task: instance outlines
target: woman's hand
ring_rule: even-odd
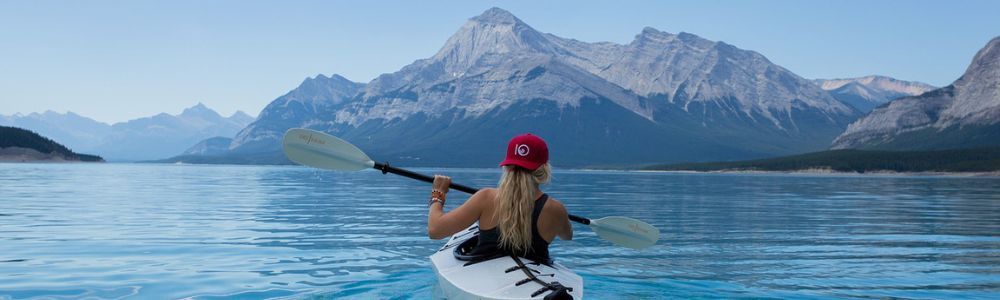
[[[451,183],[451,178],[447,176],[439,175],[435,175],[433,183],[433,189],[445,194],[449,191],[449,187]]]

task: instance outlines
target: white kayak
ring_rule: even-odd
[[[571,270],[555,262],[541,263],[523,258],[516,259],[510,256],[474,257],[467,255],[478,242],[478,223],[452,236],[444,246],[430,257],[438,278],[439,291],[446,299],[582,299],[583,291],[583,279]],[[529,271],[534,279],[528,276]]]

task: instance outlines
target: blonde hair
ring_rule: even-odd
[[[526,253],[531,248],[532,234],[531,230],[532,226],[531,220],[535,199],[534,191],[542,184],[546,183],[550,180],[551,166],[547,163],[532,171],[511,165],[504,166],[504,173],[498,185],[498,198],[496,204],[496,215],[500,234],[499,246],[509,249],[516,253]]]

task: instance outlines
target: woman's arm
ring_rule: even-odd
[[[485,189],[476,193],[468,200],[460,206],[449,212],[444,212],[443,203],[437,202],[429,202],[428,227],[428,236],[432,239],[439,239],[450,236],[468,227],[477,221],[482,211],[482,200],[486,192]],[[445,176],[436,175],[433,186],[435,190],[447,194],[450,178]]]
[[[557,211],[559,223],[561,224],[561,230],[558,231],[558,238],[565,240],[572,240],[573,236],[573,228],[568,217],[568,212],[561,202],[555,201],[554,202]]]

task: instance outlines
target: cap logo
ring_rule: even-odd
[[[525,144],[519,144],[518,146],[517,144],[516,151],[517,155],[524,157],[528,155],[530,150],[528,146]]]

